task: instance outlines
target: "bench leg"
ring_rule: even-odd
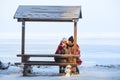
[[[28,66],[24,65],[23,72],[23,76],[27,76],[27,67]]]
[[[32,67],[27,65],[24,65],[23,72],[23,76],[27,76],[27,74],[31,74],[32,72]]]

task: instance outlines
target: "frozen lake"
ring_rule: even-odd
[[[83,62],[82,66],[83,65],[94,65],[98,64],[102,65],[111,64],[118,64],[116,65],[120,64],[120,45],[101,45],[103,44],[99,45],[95,44],[94,45],[88,44],[90,45],[85,44],[81,44],[80,46],[81,54],[81,58]],[[7,60],[7,62],[12,62],[14,63],[16,61],[20,61],[20,58],[16,57],[16,55],[22,53],[20,52],[21,48],[20,41],[16,40],[16,42],[14,39],[14,42],[9,40],[3,41],[5,40],[1,41],[0,42],[0,60],[5,61],[6,63],[6,57],[7,59],[9,58],[9,60]],[[27,42],[26,43],[26,53],[31,54],[54,54],[55,51],[59,43],[60,42],[56,43],[51,43],[39,42],[29,41]]]
[[[9,69],[5,70],[0,70],[0,74],[1,80],[9,80],[9,78],[13,80],[33,80],[40,80],[38,79],[45,80],[66,80],[89,80],[87,79],[94,80],[119,80],[120,78],[119,76],[120,72],[120,45],[98,45],[94,44],[94,45],[81,44],[80,46],[81,54],[81,58],[83,62],[81,66],[78,67],[80,71],[80,74],[78,75],[73,75],[70,77],[63,76],[59,76],[58,66],[48,66],[50,67],[44,66],[39,68],[36,66],[33,67],[33,76],[23,77],[22,75],[22,71],[19,67],[15,66],[10,66]],[[19,62],[21,59],[15,56],[18,54],[20,54],[21,47],[20,42],[20,41],[17,40],[13,42],[12,40],[5,40],[7,41],[2,40],[1,42],[0,40],[0,60],[5,63],[10,62],[14,64],[15,62]],[[35,42],[31,41],[33,42],[27,42],[26,45],[26,53],[37,54],[54,54],[55,51],[59,43],[49,43],[39,42]],[[42,58],[40,59],[44,60],[46,59]],[[52,58],[48,60],[53,60]]]

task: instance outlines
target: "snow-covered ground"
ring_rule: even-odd
[[[8,69],[4,70],[0,70],[0,80],[35,80],[120,80],[120,60],[120,49],[119,51],[120,46],[118,44],[117,46],[113,45],[81,45],[81,58],[83,62],[81,66],[79,66],[80,74],[78,75],[71,75],[71,77],[61,76],[59,74],[58,66],[40,66],[38,69],[38,66],[33,66],[33,71],[32,75],[24,77],[22,75],[22,69],[19,67],[14,65],[11,65]],[[9,62],[12,64],[14,64],[16,62],[20,62],[20,58],[16,57],[17,54],[20,53],[20,47],[17,47],[20,45],[10,44],[2,44],[2,46],[0,49],[0,59],[3,63],[7,63]],[[44,46],[40,47],[40,45],[29,45],[27,49],[26,48],[26,52],[42,53],[46,53],[51,52],[49,53],[53,54],[57,46],[58,45],[52,45]],[[36,51],[40,49],[38,48],[42,49],[40,51]],[[52,60],[54,59],[49,59]],[[29,47],[30,46],[32,47]]]
[[[120,75],[119,77],[120,71],[120,65],[106,65],[108,66],[102,65],[97,65],[93,66],[90,66],[92,67],[86,66],[88,67],[84,66],[79,67],[80,73],[79,75],[72,75],[71,77],[61,76],[58,74],[58,67],[56,66],[57,67],[53,66],[55,67],[51,66],[52,67],[48,66],[50,67],[45,66],[44,68],[44,66],[39,68],[36,66],[33,67],[33,74],[29,76],[23,77],[22,74],[22,70],[18,67],[14,66],[10,66],[9,69],[5,70],[0,70],[0,76],[1,80],[11,80],[9,79],[14,80],[120,80]]]

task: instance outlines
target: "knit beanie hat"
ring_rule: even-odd
[[[62,42],[66,41],[68,40],[64,37],[62,40]]]
[[[72,42],[72,44],[74,40],[72,35],[71,38],[70,36],[68,40]]]

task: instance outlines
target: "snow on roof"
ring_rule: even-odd
[[[82,18],[81,13],[81,6],[26,6],[20,5],[22,6],[19,6],[14,16],[15,19],[18,19],[18,21],[22,21],[24,19],[26,21],[72,21],[76,19],[79,20],[77,19]]]

